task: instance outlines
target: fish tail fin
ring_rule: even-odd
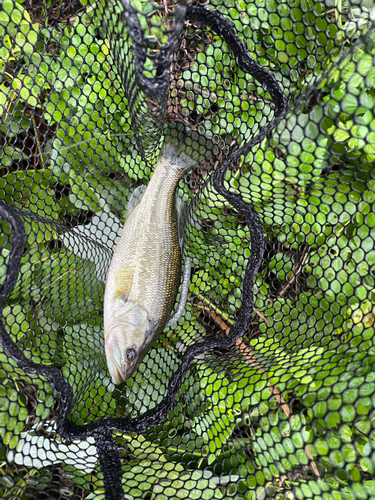
[[[181,122],[175,121],[171,124],[165,126],[164,133],[165,137],[163,147],[161,154],[169,163],[183,169],[183,173],[186,173],[199,164],[217,152],[217,146],[212,139],[198,132],[191,129]]]

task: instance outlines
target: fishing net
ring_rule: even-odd
[[[206,0],[149,2],[142,0],[2,0],[0,4],[0,241],[0,292],[2,316],[0,326],[0,498],[15,500],[40,499],[223,499],[375,499],[375,374],[374,316],[375,290],[374,210],[375,194],[375,10],[370,0]],[[186,304],[179,320],[164,330],[129,381],[114,385],[108,371],[104,351],[103,302],[106,273],[122,229],[131,195],[137,187],[148,184],[164,141],[183,127],[199,145],[208,140],[215,147],[209,156],[181,179],[176,190],[185,205],[183,263],[190,259],[192,268]]]

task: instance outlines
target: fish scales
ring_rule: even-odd
[[[107,275],[104,303],[104,328],[107,363],[114,383],[118,384],[132,375],[152,345],[162,333],[175,303],[181,276],[181,251],[178,233],[177,211],[175,204],[175,192],[179,181],[183,175],[211,153],[210,147],[192,141],[192,133],[186,135],[186,129],[179,123],[176,129],[178,133],[167,138],[151,179],[143,195],[127,217],[121,238],[115,250]],[[195,133],[195,139],[200,137]]]
[[[124,236],[123,244],[119,251],[119,257],[122,262],[131,263],[134,271],[133,286],[129,295],[129,300],[133,300],[146,309],[152,319],[159,320],[163,315],[168,315],[173,305],[179,284],[174,280],[168,280],[169,274],[175,274],[179,278],[181,263],[181,253],[178,238],[177,220],[173,201],[175,188],[180,176],[179,172],[172,168],[168,170],[161,165],[157,165],[154,176],[140,203],[129,217],[129,221],[125,226],[127,232]]]

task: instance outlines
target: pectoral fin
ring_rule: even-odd
[[[131,290],[133,282],[133,270],[128,267],[122,268],[117,269],[114,276],[115,292],[115,297],[121,296],[124,301],[127,300]]]
[[[179,196],[177,191],[176,190],[175,199],[175,206],[177,214],[177,218],[178,234],[181,251],[183,250],[184,242],[184,234],[185,214],[185,210],[186,204],[183,198]]]
[[[189,257],[186,257],[184,266],[183,279],[181,287],[179,304],[175,312],[168,322],[166,326],[168,327],[172,325],[177,322],[185,308],[189,289],[190,278],[191,272],[191,261]]]

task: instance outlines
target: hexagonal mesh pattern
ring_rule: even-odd
[[[206,0],[178,1],[112,0],[2,0],[0,4],[0,303],[0,498],[12,500],[46,499],[171,500],[188,498],[250,500],[319,499],[375,499],[374,359],[375,253],[374,249],[375,155],[375,10],[370,0]],[[192,170],[179,178],[174,193],[184,203],[182,269],[192,266],[182,315],[157,338],[131,377],[115,386],[108,370],[104,348],[103,303],[107,271],[130,208],[129,201],[136,188],[149,185],[163,146],[180,126],[200,145],[207,141],[214,147]],[[139,228],[151,235],[158,232],[152,223]],[[182,281],[173,312],[185,290]]]

